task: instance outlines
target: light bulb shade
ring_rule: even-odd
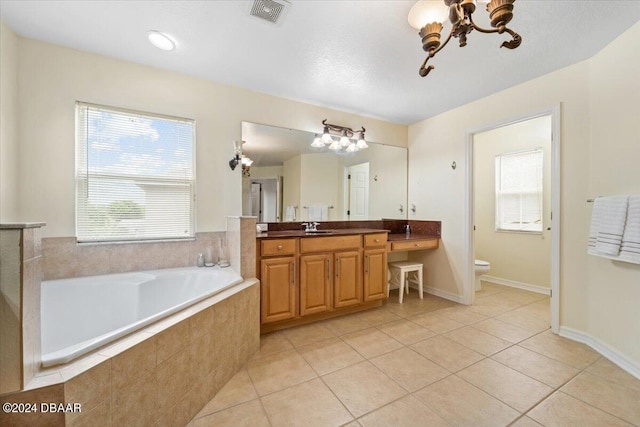
[[[326,145],[322,142],[320,137],[316,136],[311,144],[311,147],[318,148],[322,148]]]
[[[243,155],[241,159],[241,164],[247,166],[251,166],[253,162],[250,158]]]
[[[334,141],[333,140],[327,129],[327,131],[324,132],[321,138],[321,141],[325,144],[330,144]]]
[[[239,158],[242,154],[242,145],[246,142],[242,140],[238,140],[233,142],[234,150],[234,155],[235,155]]]
[[[346,147],[350,145],[351,143],[351,142],[348,137],[343,135],[340,139],[340,144],[342,147]]]
[[[356,143],[350,143],[346,149],[346,152],[351,153],[357,152],[359,149]]]
[[[408,21],[410,26],[418,30],[422,29],[426,25],[430,23],[444,23],[448,18],[449,8],[445,6],[444,2],[441,0],[418,0],[408,13]]]
[[[334,140],[329,146],[328,148],[335,151],[340,150],[342,147],[339,142]]]
[[[358,139],[356,146],[360,149],[364,149],[368,148],[368,145],[365,140],[363,135],[362,134],[360,139]]]

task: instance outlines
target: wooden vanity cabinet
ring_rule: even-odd
[[[334,255],[335,274],[334,281],[334,308],[340,308],[361,304],[362,300],[362,278],[361,274],[362,268],[360,250],[348,251],[336,252]]]
[[[362,303],[361,255],[362,235],[339,236],[306,238],[300,238],[301,259],[316,256],[322,256],[327,266],[327,270],[323,272],[323,277],[328,277],[328,295],[322,295],[329,297],[329,304],[324,311],[356,305]],[[301,301],[311,299],[315,295],[319,295],[320,281],[318,277],[313,278],[303,274],[301,278]],[[315,289],[316,293],[312,295],[307,294]],[[313,287],[309,283],[317,283],[317,286]],[[320,255],[310,255],[319,251]],[[333,297],[333,303],[331,303],[331,293]],[[309,284],[302,284],[303,280]],[[330,274],[325,274],[331,270]]]
[[[260,269],[261,291],[261,323],[268,323],[291,319],[298,317],[298,300],[296,263],[297,243],[296,239],[261,240],[260,248],[261,252]]]
[[[331,270],[332,258],[331,254],[323,253],[324,254],[302,255],[300,258],[300,315],[303,316],[327,311],[332,308],[331,303]]]
[[[261,240],[259,244],[258,263],[260,268],[261,294],[261,328],[263,332],[351,312],[379,305],[379,300],[386,298],[386,251],[387,237],[385,233],[331,236],[303,237]]]
[[[366,302],[384,299],[387,297],[387,288],[388,284],[387,275],[387,251],[386,247],[387,241],[387,234],[371,234],[364,236],[364,264],[363,268],[364,274],[363,301]]]

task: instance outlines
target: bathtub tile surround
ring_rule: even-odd
[[[259,282],[250,278],[241,284],[229,289],[82,358],[62,366],[43,369],[30,385],[44,386],[49,381],[62,383],[2,397],[1,401],[55,401],[63,403],[82,402],[82,412],[63,414],[24,414],[18,419],[0,415],[0,425],[26,425],[58,425],[80,426],[163,425],[186,425],[250,358],[259,348]],[[43,390],[50,392],[45,400],[33,395]]]
[[[255,257],[256,249],[256,217],[227,217],[227,232],[226,237],[230,263],[232,268],[240,273],[242,277],[256,277],[255,262],[242,262]]]
[[[73,426],[118,425],[185,425],[259,349],[259,283],[255,277],[255,218],[230,218],[229,236],[226,232],[197,233],[192,241],[136,243],[78,244],[75,238],[40,238],[39,230],[27,231],[26,246],[18,238],[2,240],[10,246],[19,247],[29,257],[26,268],[12,275],[31,283],[22,292],[34,306],[23,304],[25,320],[29,316],[30,334],[37,339],[24,342],[33,344],[36,363],[25,364],[25,371],[32,369],[30,380],[16,386],[23,391],[7,393],[0,398],[2,402],[33,402],[82,403],[82,413],[41,413],[15,416],[0,413],[0,425],[69,425]],[[240,283],[125,337],[66,364],[40,369],[40,292],[40,283],[43,277],[47,280],[155,269],[195,266],[198,253],[203,253],[207,261],[217,262],[221,255],[232,261],[245,280]],[[3,263],[3,275],[10,272]],[[14,327],[20,318],[16,313]],[[20,309],[7,312],[19,313]]]
[[[42,239],[42,249],[44,262],[43,271],[43,280],[49,280],[65,278],[168,268],[191,266],[196,265],[197,255],[201,253],[218,261],[220,244],[225,239],[225,232],[197,232],[195,240],[168,242],[151,242],[88,244],[78,244],[75,237],[55,237]]]
[[[64,386],[60,384],[49,386],[17,393],[13,393],[0,396],[0,405],[6,402],[15,403],[31,404],[34,402],[43,402],[59,404],[63,403]],[[65,422],[65,414],[61,412],[42,414],[34,414],[26,421],[25,414],[19,413],[7,413],[0,411],[0,425],[8,427],[19,427],[23,426],[36,427],[62,426]]]
[[[34,378],[40,363],[40,308],[41,256],[40,229],[45,223],[23,223],[21,224],[0,224],[0,263],[2,267],[0,274],[0,343],[0,373],[1,379],[0,394],[18,390]]]

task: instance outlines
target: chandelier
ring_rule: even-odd
[[[359,130],[354,130],[347,127],[327,123],[327,119],[322,120],[323,128],[323,133],[321,137],[316,136],[310,147],[319,148],[324,148],[327,144],[329,149],[337,152],[344,148],[346,153],[351,153],[368,148],[365,138],[365,128],[363,127]],[[358,135],[358,139],[352,139],[357,135]],[[336,140],[332,135],[336,135]]]
[[[516,0],[490,0],[486,7],[490,17],[492,29],[481,28],[475,23],[472,16],[476,8],[476,0],[420,0],[411,9],[408,16],[409,25],[419,30],[419,34],[422,40],[423,50],[429,54],[418,71],[423,78],[434,68],[433,64],[427,67],[427,61],[445,47],[452,37],[458,38],[460,47],[467,46],[467,35],[474,29],[482,33],[507,33],[512,36],[512,40],[503,42],[501,46],[510,49],[516,49],[521,43],[522,37],[506,26],[513,17],[513,4]],[[452,26],[451,30],[444,43],[440,42],[443,25],[447,18],[447,14]]]

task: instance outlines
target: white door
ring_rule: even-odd
[[[349,220],[369,220],[369,174],[370,164],[367,162],[349,167],[347,173],[349,193],[348,201],[347,214]]]
[[[252,182],[251,187],[251,215],[258,217],[258,221],[262,221],[261,214],[261,183]]]

